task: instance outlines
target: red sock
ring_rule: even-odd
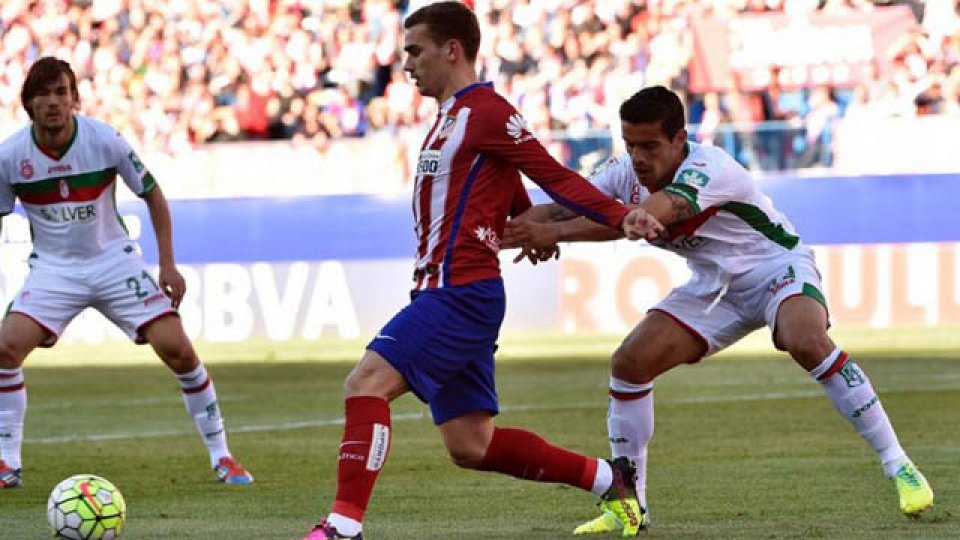
[[[593,486],[597,470],[597,460],[551,444],[537,434],[518,428],[498,428],[494,430],[493,436],[481,466],[481,470],[497,472],[524,479],[542,482],[563,483],[589,491]]]
[[[390,428],[391,424],[389,404],[386,400],[376,397],[363,396],[345,399],[345,422],[342,442],[340,446],[338,460],[338,477],[336,498],[331,511],[358,521],[362,520],[371,496],[376,479],[386,459],[390,444]]]

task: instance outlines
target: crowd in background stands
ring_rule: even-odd
[[[3,0],[0,15],[0,131],[27,121],[19,102],[19,90],[27,68],[40,55],[52,54],[69,61],[80,76],[82,112],[111,123],[145,150],[177,152],[211,141],[291,139],[323,149],[330,139],[412,127],[432,118],[436,105],[420,97],[401,69],[402,18],[421,3],[381,0]],[[814,10],[873,10],[869,0],[477,0],[474,4],[483,28],[480,64],[482,77],[492,81],[520,109],[536,134],[559,130],[575,135],[615,125],[617,104],[642,85],[663,84],[683,90],[691,55],[690,19],[710,12],[733,18],[741,12]],[[719,138],[718,126],[728,122],[803,121],[808,139],[841,115],[912,115],[956,112],[960,106],[960,0],[913,0],[921,31],[904,37],[896,48],[894,76],[842,91],[826,87],[780,93],[775,82],[764,92],[745,95],[735,92],[687,97],[700,140]],[[803,157],[821,163],[824,156]]]

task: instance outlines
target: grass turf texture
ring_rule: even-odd
[[[955,427],[960,424],[960,359],[955,359],[956,331],[920,330],[912,332],[866,332],[837,335],[870,375],[904,444],[937,491],[936,507],[917,522],[898,515],[894,487],[883,478],[873,453],[835,412],[818,387],[786,357],[773,353],[763,338],[754,338],[733,352],[667,374],[656,383],[657,431],[650,449],[649,496],[654,522],[650,538],[953,538],[960,536],[960,451]],[[312,344],[200,347],[217,383],[235,455],[254,472],[258,483],[248,487],[216,485],[195,429],[185,414],[172,376],[149,356],[147,349],[124,345],[98,347],[96,358],[73,344],[28,360],[26,371],[30,402],[26,431],[24,488],[0,492],[0,539],[48,538],[44,504],[50,488],[65,477],[87,471],[113,480],[126,497],[129,513],[127,539],[194,538],[198,539],[297,538],[329,506],[335,485],[335,456],[340,437],[341,383],[363,344],[322,342]],[[453,467],[423,406],[406,396],[395,403],[394,446],[373,498],[365,533],[370,539],[496,539],[569,537],[572,527],[594,515],[594,497],[571,488],[536,484]],[[498,423],[532,428],[557,443],[600,457],[608,453],[605,430],[607,366],[605,357],[617,340],[614,336],[575,338],[505,338],[497,377],[504,409]],[[297,357],[328,362],[296,362]],[[107,360],[123,356],[133,363]]]

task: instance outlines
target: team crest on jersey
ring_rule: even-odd
[[[32,178],[35,171],[30,159],[23,159],[20,163],[20,174],[23,179],[28,180]]]
[[[446,116],[443,121],[438,135],[438,139],[442,140],[450,136],[456,126],[457,120],[457,116]]]
[[[70,195],[69,185],[65,178],[59,181],[59,191],[62,199],[68,199]]]
[[[710,179],[707,175],[699,171],[691,169],[685,169],[678,176],[678,182],[696,187],[704,187],[709,183]]]
[[[526,121],[519,113],[515,113],[507,121],[506,126],[507,134],[514,140],[515,144],[520,144],[534,138],[532,134],[529,131]]]

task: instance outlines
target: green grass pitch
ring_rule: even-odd
[[[13,540],[49,538],[44,506],[50,489],[64,477],[91,472],[113,481],[126,497],[129,512],[126,539],[298,539],[330,504],[335,485],[335,457],[340,438],[341,384],[363,343],[318,342],[288,345],[200,346],[217,384],[234,454],[257,476],[252,487],[217,485],[200,441],[184,410],[174,378],[144,349],[123,344],[101,347],[66,345],[27,360],[26,371],[30,405],[27,417],[23,488],[0,492],[0,538]],[[918,521],[899,516],[894,489],[883,477],[872,451],[833,410],[816,385],[784,355],[774,353],[763,338],[751,338],[746,345],[696,366],[679,368],[659,379],[656,388],[657,429],[650,451],[649,497],[654,523],[649,538],[919,538],[960,538],[960,357],[956,329],[906,332],[857,332],[837,336],[870,375],[905,447],[930,480],[937,494],[936,506]],[[450,463],[424,406],[408,396],[394,403],[394,444],[368,513],[365,536],[373,540],[434,539],[552,539],[569,537],[574,526],[595,515],[594,497],[571,488],[540,484],[458,469]],[[607,456],[605,424],[608,355],[617,337],[506,337],[497,374],[503,410],[498,423],[531,428],[557,443],[591,455]]]

